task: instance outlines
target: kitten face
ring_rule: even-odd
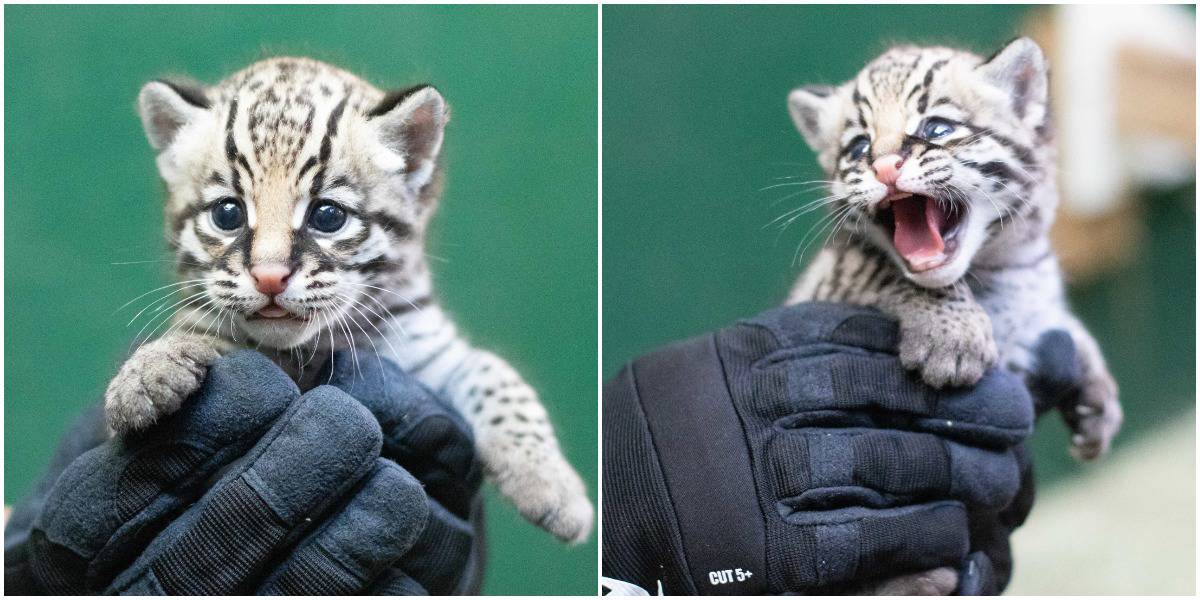
[[[397,296],[382,290],[400,287],[423,265],[423,232],[433,209],[434,175],[447,113],[442,97],[429,86],[386,95],[348,73],[311,60],[282,58],[259,62],[208,89],[161,82],[146,84],[139,98],[140,112],[169,193],[165,221],[183,279],[194,280],[201,289],[191,300],[193,315],[226,334],[280,349],[302,346],[321,330],[337,331],[352,324],[382,320]]]
[[[1024,38],[1014,41],[989,60],[951,49],[902,47],[891,50],[870,63],[856,78],[838,87],[811,87],[794,90],[788,98],[792,118],[833,182],[834,210],[845,210],[849,221],[892,257],[910,280],[927,287],[944,287],[962,278],[974,256],[1016,228],[1047,227],[1053,194],[1033,193],[1048,180],[1050,146],[1048,128],[1046,63],[1034,42]]]

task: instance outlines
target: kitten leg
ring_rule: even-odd
[[[789,304],[808,300],[842,302],[878,308],[900,322],[900,360],[906,368],[919,371],[926,382],[935,387],[973,384],[997,361],[998,353],[991,322],[986,312],[976,301],[969,287],[961,281],[949,287],[934,289],[920,287],[903,277],[888,258],[879,252],[856,246],[824,248],[794,287],[788,299]]]
[[[1072,317],[1068,327],[1080,361],[1084,378],[1081,391],[1073,405],[1061,407],[1064,419],[1073,432],[1070,449],[1073,456],[1080,460],[1093,460],[1105,454],[1123,421],[1123,412],[1118,399],[1118,386],[1108,370],[1097,342],[1078,320]]]
[[[192,334],[175,334],[152,341],[140,347],[122,366],[107,388],[105,396],[105,410],[109,429],[118,435],[148,427],[159,419],[176,411],[187,397],[199,389],[207,373],[208,366],[220,356],[225,343],[214,337]]]
[[[514,504],[525,518],[566,541],[579,543],[590,533],[594,512],[581,479],[561,453],[555,435],[536,393],[508,363],[491,353],[475,348],[458,336],[456,325],[435,303],[396,317],[387,328],[392,336],[387,343],[402,368],[430,388],[449,400],[471,425],[477,449],[487,475],[496,483],[502,495]]]
[[[495,482],[501,494],[512,501],[525,518],[565,541],[575,543],[584,541],[592,529],[593,511],[583,481],[562,455],[555,435],[536,393],[509,364],[490,352],[472,348],[472,355],[460,368],[447,389],[450,398],[471,423],[476,439],[476,444],[488,476]]]

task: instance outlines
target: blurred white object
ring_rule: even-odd
[[[1196,511],[1195,412],[1178,416],[1172,423],[1136,437],[1106,460],[1094,466],[1080,467],[1084,473],[1076,478],[1059,480],[1055,486],[1040,489],[1028,521],[1013,534],[1014,573],[1008,595],[1194,595],[1196,578]]]
[[[1170,61],[1186,61],[1192,64],[1193,84],[1182,89],[1191,97],[1190,114],[1194,118],[1195,17],[1182,6],[1166,5],[1087,5],[1056,6],[1054,34],[1057,47],[1052,62],[1055,87],[1059,149],[1060,177],[1064,190],[1064,208],[1083,218],[1097,217],[1116,211],[1130,184],[1168,185],[1185,181],[1194,176],[1195,130],[1183,133],[1186,139],[1158,130],[1121,132],[1122,114],[1162,110],[1152,97],[1142,97],[1136,89],[1123,94],[1120,88],[1131,84],[1123,79],[1137,78],[1139,74],[1120,71],[1129,52]],[[1135,106],[1119,106],[1123,99]]]

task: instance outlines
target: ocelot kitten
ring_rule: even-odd
[[[304,58],[275,58],[255,63],[212,87],[160,80],[144,85],[138,100],[140,114],[167,190],[166,227],[185,299],[167,334],[138,348],[106,389],[108,425],[116,434],[144,428],[175,409],[200,386],[209,365],[221,355],[242,347],[256,348],[272,357],[304,390],[315,386],[314,371],[337,348],[372,347],[450,401],[470,423],[487,474],[527,519],[566,541],[579,542],[590,533],[593,511],[582,481],[562,455],[552,427],[535,391],[502,359],[461,339],[453,322],[436,303],[424,249],[425,232],[440,192],[439,154],[449,111],[440,93],[426,85],[386,94],[348,72]]]
[[[1044,332],[1057,329],[1068,332],[1075,345],[1085,380],[1077,405],[1064,408],[1063,417],[1073,432],[1071,452],[1079,459],[1095,459],[1106,451],[1123,418],[1116,387],[1095,340],[1067,307],[1058,265],[1047,236],[1058,200],[1054,176],[1054,150],[1048,102],[1047,63],[1036,43],[1021,37],[988,59],[949,48],[897,47],[876,58],[852,80],[836,87],[802,87],[789,94],[790,115],[831,181],[829,206],[846,227],[820,252],[798,281],[786,302],[829,300],[877,307],[900,321],[900,360],[934,386],[970,385],[995,363],[1025,377],[1034,366],[1033,348]],[[908,591],[949,592],[957,578],[938,576],[913,578]]]

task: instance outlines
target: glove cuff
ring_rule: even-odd
[[[765,592],[767,585],[764,550],[766,536],[746,440],[730,396],[713,335],[706,335],[664,349],[635,361],[611,385],[621,389],[606,393],[606,398],[621,396],[629,405],[606,411],[607,415],[634,416],[643,423],[636,424],[648,453],[638,461],[654,473],[641,473],[663,487],[654,497],[666,500],[660,508],[673,535],[667,539],[678,540],[671,551],[679,565],[675,572],[691,578],[681,589],[663,580],[665,593],[714,594],[755,594]],[[605,507],[627,507],[628,500],[620,497],[633,474],[609,472],[605,479]],[[629,533],[619,525],[627,515],[606,515],[605,538]],[[630,580],[606,569],[606,575],[655,591],[660,580]],[[605,539],[606,565],[619,561],[618,552],[608,551],[610,540]],[[605,457],[606,468],[622,462],[620,457]],[[628,442],[606,442],[605,448],[629,447]],[[611,429],[606,416],[605,436]]]

